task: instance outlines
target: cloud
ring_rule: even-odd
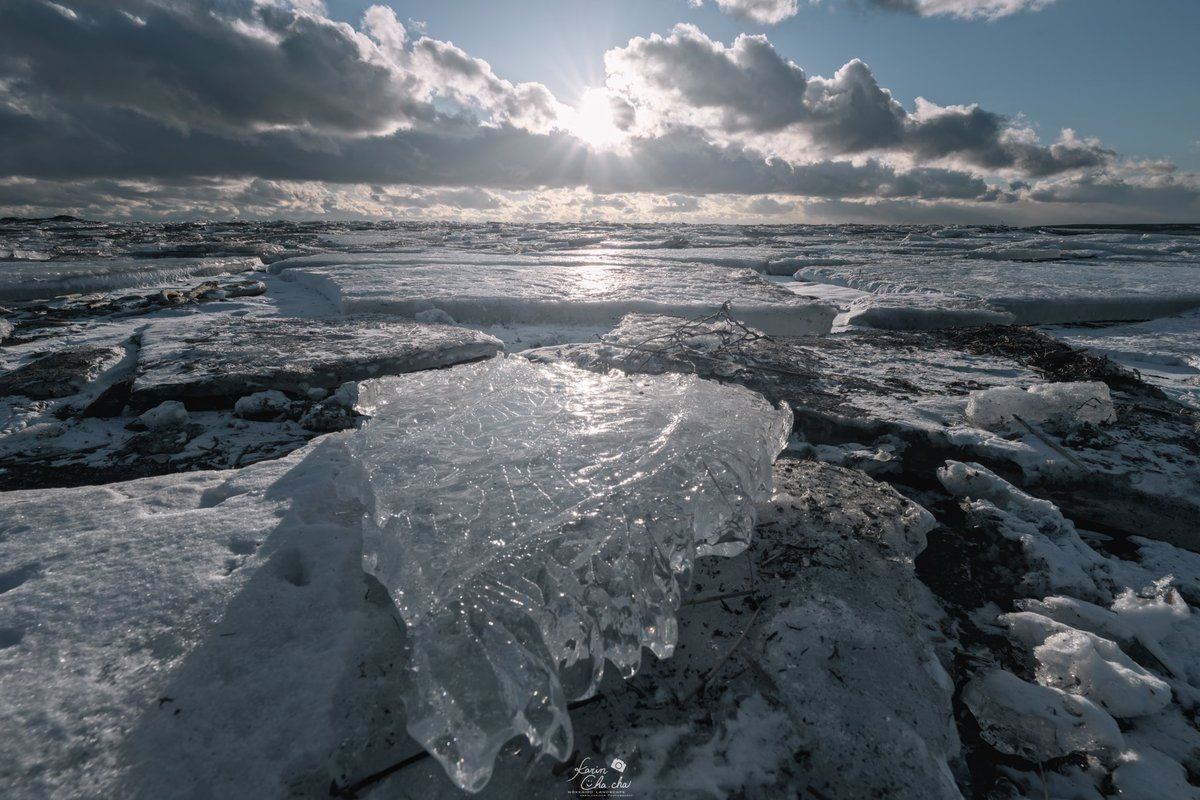
[[[781,202],[770,196],[760,196],[750,201],[747,205],[749,211],[755,215],[771,216],[787,214],[793,213],[796,209],[796,203],[792,202]]]
[[[681,121],[706,127],[719,127],[727,132],[776,130],[802,119],[806,112],[804,101],[807,81],[802,68],[780,57],[764,36],[740,35],[730,48],[710,39],[693,25],[678,25],[669,37],[633,38],[625,48],[615,48],[605,53],[606,83],[611,92],[626,99],[636,121],[643,116],[642,127],[651,131]]]
[[[862,0],[869,6],[882,10],[913,13],[923,16],[951,16],[966,19],[996,19],[1024,11],[1037,11],[1053,3],[1056,0]]]
[[[48,100],[126,109],[180,128],[245,135],[282,130],[303,130],[343,136],[377,135],[437,123],[436,98],[459,102],[458,111],[535,130],[548,130],[558,111],[549,91],[539,84],[515,85],[494,75],[489,65],[451,45],[424,36],[413,43],[389,7],[375,5],[366,11],[361,30],[322,16],[322,3],[237,0],[185,3],[168,0],[132,0],[119,9],[101,2],[75,2],[73,8],[26,0],[0,9],[0,69],[6,74],[7,93],[34,102]]]
[[[972,105],[941,106],[922,100],[905,109],[863,61],[852,60],[829,77],[808,75],[762,36],[743,35],[726,45],[685,24],[662,36],[637,37],[605,54],[606,86],[593,88],[600,117],[608,108],[619,147],[593,148],[570,132],[570,115],[544,85],[504,80],[486,62],[450,43],[405,27],[388,6],[370,6],[357,27],[330,20],[319,0],[55,0],[0,1],[0,177],[0,213],[67,213],[106,218],[419,216],[470,219],[561,216],[720,219],[722,215],[814,219],[815,209],[888,208],[907,219],[956,207],[993,220],[996,208],[1090,208],[1112,213],[1196,216],[1200,180],[1164,162],[1131,162],[1068,129],[1046,145],[1027,124]]]
[[[765,25],[775,25],[798,14],[798,0],[715,0],[716,5],[723,11],[739,18],[746,19]],[[693,0],[693,5],[700,6],[702,0]]]
[[[911,114],[878,82],[868,65],[854,58],[830,77],[806,76],[801,68],[778,53],[765,36],[741,35],[729,46],[713,40],[693,25],[679,25],[667,36],[638,37],[606,54],[607,88],[631,107],[634,131],[653,136],[682,123],[702,130],[717,142],[743,141],[761,150],[793,158],[813,151],[829,156],[890,153],[920,162],[938,161],[1028,176],[1042,176],[1103,165],[1114,154],[1067,131],[1059,142],[1047,147],[1038,143],[1031,131],[1000,115],[974,106],[939,106],[921,99]]]
[[[132,3],[124,10],[80,3],[73,18],[37,1],[8,4],[0,15],[0,51],[13,85],[30,96],[127,109],[180,128],[250,133],[271,129],[303,128],[341,134],[381,133],[433,116],[433,107],[414,95],[411,81],[391,70],[352,28],[306,12],[266,4],[247,10],[247,17],[222,13],[226,6]]]
[[[908,13],[924,16],[948,16],[963,19],[982,19],[993,20],[1024,11],[1039,11],[1056,0],[848,0],[853,5],[861,4],[882,11]],[[776,25],[799,14],[799,0],[715,0],[716,5],[726,13],[764,25]],[[691,0],[691,6],[702,6],[702,0]],[[821,0],[810,0],[814,5]]]

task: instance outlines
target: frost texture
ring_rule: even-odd
[[[386,586],[408,627],[412,678],[406,699],[409,733],[437,758],[459,786],[475,792],[489,780],[495,755],[507,740],[522,734],[537,748],[563,761],[573,748],[567,701],[592,694],[608,659],[627,678],[638,670],[643,646],[662,658],[673,652],[681,587],[697,554],[733,555],[744,550],[754,526],[754,504],[769,498],[772,462],[789,435],[792,415],[748,391],[682,375],[644,376],[590,373],[566,364],[536,365],[521,358],[508,358],[445,370],[385,379],[364,385],[359,408],[375,418],[347,443],[360,468],[351,488],[364,502],[364,567]]]

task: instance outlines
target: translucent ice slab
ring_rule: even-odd
[[[791,414],[749,391],[683,375],[631,376],[615,371],[601,375],[564,364],[539,365],[513,357],[363,384],[359,408],[375,418],[347,444],[358,465],[345,486],[364,503],[364,567],[386,586],[409,629],[411,679],[406,700],[409,733],[432,753],[460,786],[475,792],[489,780],[496,753],[517,734],[562,761],[573,749],[567,701],[592,694],[608,659],[626,678],[637,672],[644,646],[661,658],[673,653],[680,593],[697,554],[735,555],[744,549],[754,526],[754,503],[769,498],[772,463],[791,431]]]
[[[288,267],[282,274],[321,293],[347,314],[382,313],[410,317],[433,308],[442,309],[458,322],[470,325],[525,324],[616,324],[624,314],[632,312],[670,314],[689,317],[715,312],[728,300],[733,316],[772,335],[800,335],[829,332],[836,310],[832,305],[806,300],[761,278],[752,270],[693,263],[604,261],[540,264],[513,257],[506,264],[496,260],[453,267],[440,263],[394,263],[377,258],[375,263],[358,260],[350,263]],[[296,260],[292,263],[323,263],[317,259]]]

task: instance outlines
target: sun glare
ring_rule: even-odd
[[[577,106],[568,112],[565,127],[573,135],[595,148],[613,148],[627,139],[626,133],[619,128],[615,122],[611,98],[606,90],[601,88],[589,88],[584,91]]]

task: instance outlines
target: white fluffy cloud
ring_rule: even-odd
[[[1113,155],[1093,141],[1083,140],[1068,132],[1052,146],[1041,146],[1029,130],[976,106],[940,107],[921,99],[914,113],[908,112],[876,78],[864,61],[852,60],[830,77],[807,76],[800,67],[778,53],[764,36],[740,35],[730,47],[711,39],[693,25],[679,25],[667,37],[636,38],[606,54],[607,88],[633,110],[631,130],[651,137],[683,124],[699,129],[714,141],[726,145],[741,143],[793,161],[862,154],[889,155],[914,163],[937,163],[1033,177],[1102,166]]]
[[[798,14],[798,0],[714,0],[716,5],[723,11],[743,19],[748,19],[761,24],[774,25]],[[702,6],[702,0],[690,0],[693,6]]]

